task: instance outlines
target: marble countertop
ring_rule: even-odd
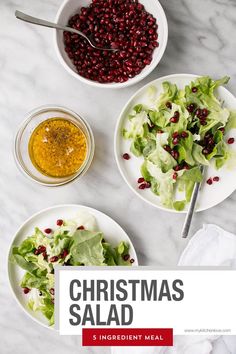
[[[16,350],[21,354],[51,352],[59,354],[70,353],[109,353],[109,348],[79,348],[80,339],[76,337],[61,337],[54,331],[42,328],[27,317],[17,305],[8,286],[7,273],[7,254],[13,235],[22,222],[34,213],[46,207],[63,203],[79,203],[99,209],[113,218],[125,229],[132,239],[138,253],[140,264],[145,265],[168,266],[175,265],[188,240],[184,241],[179,236],[185,215],[168,214],[152,207],[140,200],[125,184],[116,166],[113,153],[113,134],[118,114],[129,97],[140,87],[155,78],[174,73],[184,73],[207,74],[216,78],[226,75],[232,77],[228,88],[236,95],[236,77],[235,54],[236,43],[235,30],[236,0],[160,0],[167,14],[169,26],[169,41],[164,57],[153,73],[137,85],[121,90],[100,90],[81,83],[67,73],[58,61],[53,47],[51,30],[20,23],[14,19],[14,10],[18,9],[43,18],[54,19],[58,8],[63,0],[43,0],[39,1],[19,0],[0,0],[0,120],[0,150],[1,170],[0,174],[1,206],[0,210],[1,230],[0,279],[0,305],[1,353],[10,354]],[[28,111],[38,106],[53,103],[73,109],[87,119],[93,130],[96,142],[96,152],[94,161],[85,178],[64,187],[49,189],[32,183],[18,171],[12,155],[13,138],[17,128]],[[236,233],[235,214],[236,193],[218,206],[195,216],[191,231],[191,235],[204,223],[215,223]]]

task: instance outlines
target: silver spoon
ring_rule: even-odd
[[[195,183],[193,191],[191,198],[189,207],[185,220],[182,231],[181,236],[182,234],[182,238],[187,238],[191,224],[192,219],[195,208],[196,203],[198,195],[198,193],[200,189],[201,183]],[[204,168],[201,164],[200,169],[200,170],[203,175],[204,169]]]
[[[90,38],[80,31],[70,27],[66,26],[62,26],[62,25],[50,22],[37,18],[31,16],[16,10],[15,13],[16,18],[32,24],[34,24],[46,27],[53,28],[77,34],[81,36],[87,40],[91,47],[92,47],[99,50],[117,51],[119,49],[106,48],[97,47],[93,40],[90,39]]]

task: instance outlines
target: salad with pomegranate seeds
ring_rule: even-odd
[[[227,109],[215,95],[215,91],[219,86],[228,83],[229,76],[215,81],[207,76],[198,78],[183,89],[179,89],[175,83],[163,82],[163,92],[157,97],[154,87],[149,87],[148,92],[150,104],[146,105],[142,104],[136,105],[129,116],[128,123],[123,130],[123,138],[131,140],[131,153],[137,157],[142,157],[141,176],[138,181],[138,189],[151,188],[152,192],[159,196],[162,204],[168,208],[173,208],[179,211],[184,209],[186,205],[190,200],[195,182],[201,182],[203,178],[200,168],[201,165],[209,166],[210,161],[214,163],[216,169],[220,169],[225,164],[235,155],[229,146],[234,143],[234,138],[225,139],[225,134],[229,132],[231,128],[236,128],[236,112]],[[182,196],[180,200],[178,194]]]
[[[25,272],[20,284],[23,292],[28,298],[28,306],[33,311],[40,311],[48,320],[50,325],[54,325],[54,269],[56,265],[67,266],[130,266],[134,261],[129,254],[129,244],[122,242],[114,248],[111,244],[107,243],[102,232],[98,228],[95,218],[90,214],[81,211],[76,219],[68,220],[57,219],[55,230],[48,228],[43,231],[36,227],[33,234],[25,239],[19,246],[12,247],[12,260],[18,264]]]

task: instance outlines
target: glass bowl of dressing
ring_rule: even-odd
[[[14,153],[17,164],[24,173],[33,180],[45,186],[58,186],[66,184],[85,174],[91,164],[94,154],[95,147],[93,134],[91,129],[87,122],[73,111],[59,106],[43,106],[30,112],[25,120],[20,127],[16,135],[15,140]]]

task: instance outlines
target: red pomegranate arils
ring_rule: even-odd
[[[138,188],[142,190],[146,188],[146,183],[141,183],[143,184],[140,184]]]
[[[52,263],[57,262],[59,258],[58,256],[54,256],[52,257],[48,260]]]
[[[229,143],[227,144],[233,144],[235,140],[232,136],[231,138],[229,138],[227,142]]]
[[[175,172],[172,177],[173,177],[174,180],[176,180],[178,176],[179,175]]]
[[[52,296],[54,296],[55,292],[54,288],[51,288],[49,291]]]
[[[142,177],[141,176],[138,180],[138,182],[139,184],[145,182],[145,179]]]
[[[27,287],[24,287],[23,290],[24,294],[27,294],[32,290]]]
[[[198,89],[197,87],[193,87],[192,90],[193,93],[195,93],[199,90]]]
[[[213,181],[216,182],[217,182],[221,179],[217,176],[215,176],[214,178],[213,176]]]
[[[51,228],[47,228],[43,231],[47,234],[49,234],[53,231],[52,230]]]
[[[213,182],[212,178],[207,178],[209,179],[205,182],[209,185],[212,185],[213,183]]]
[[[124,153],[123,155],[123,159],[128,160],[130,159],[130,155],[128,153]]]
[[[135,260],[134,259],[130,259],[130,262],[131,264],[135,262]]]
[[[85,230],[85,227],[82,225],[78,227],[77,230]]]
[[[62,226],[63,224],[63,220],[62,219],[58,219],[56,223],[58,226]]]
[[[144,6],[137,1],[133,2],[127,0],[117,1],[101,1],[91,1],[88,7],[82,7],[79,12],[70,18],[68,25],[71,27],[81,31],[93,39],[97,46],[118,49],[116,52],[94,49],[89,44],[84,38],[76,34],[72,34],[68,32],[64,32],[64,41],[65,51],[77,70],[78,74],[88,79],[102,83],[109,83],[114,82],[121,83],[139,74],[146,66],[151,64],[154,50],[159,46],[156,19],[149,13],[145,10]]]
[[[123,260],[126,261],[128,261],[130,257],[130,256],[131,255],[127,254],[123,256]]]

